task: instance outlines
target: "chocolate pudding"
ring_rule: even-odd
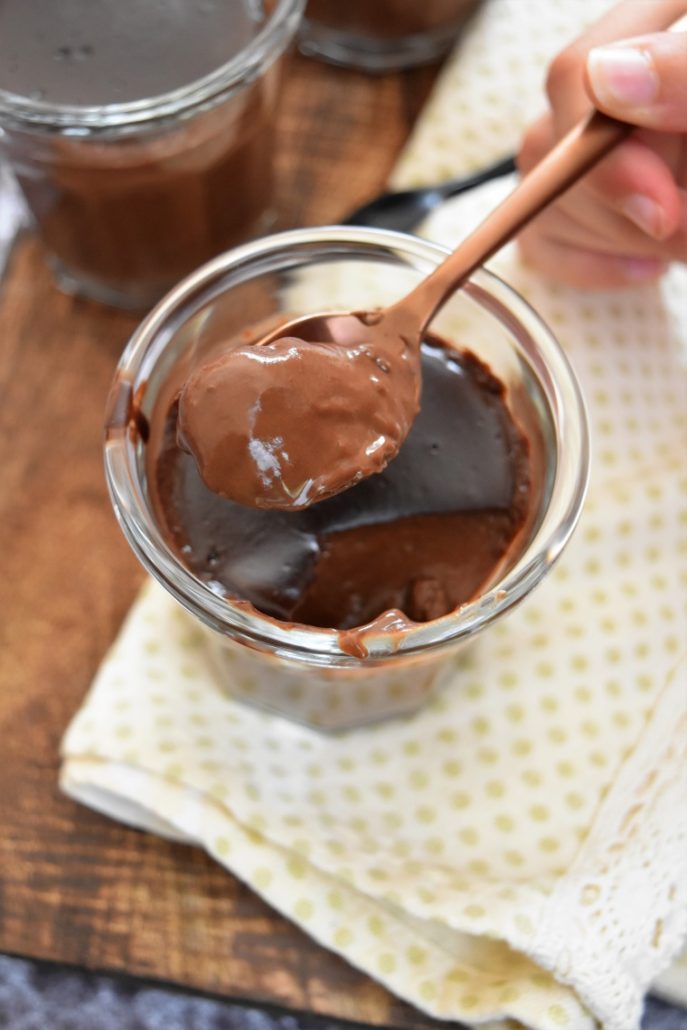
[[[155,513],[170,546],[189,569],[219,594],[246,601],[267,615],[280,620],[343,630],[363,625],[388,611],[399,611],[410,621],[423,622],[442,616],[478,595],[494,578],[525,521],[530,500],[529,448],[507,409],[504,385],[471,353],[454,349],[427,334],[422,346],[422,407],[397,457],[385,469],[336,496],[298,512],[259,510],[222,498],[203,483],[194,458],[178,444],[178,382],[167,394],[175,399],[158,405],[148,444],[148,482]],[[317,447],[317,425],[312,427],[313,447]]]
[[[409,36],[434,30],[455,27],[457,31],[479,0],[425,0],[421,3],[411,0],[345,0],[308,0],[306,12],[308,18],[339,31],[382,39]]]
[[[262,6],[239,0],[186,0],[182,3],[142,0],[4,0],[0,5],[0,89],[34,103],[30,116],[16,116],[14,108],[0,96],[0,123],[6,131],[3,144],[39,229],[65,282],[96,297],[137,307],[149,305],[180,278],[216,254],[257,233],[264,225],[271,201],[273,136],[278,59],[287,41],[282,34],[262,57],[207,86],[188,88],[242,55],[270,20]],[[124,112],[108,105],[137,104]],[[181,92],[159,104],[159,99],[176,90]]]

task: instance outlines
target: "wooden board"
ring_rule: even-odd
[[[101,428],[105,399],[117,358],[136,321],[130,316],[60,295],[53,287],[38,243],[27,235],[16,248],[0,292],[0,806],[0,951],[167,980],[233,997],[280,1004],[348,1019],[410,1027],[430,1023],[306,937],[200,852],[127,829],[66,800],[57,791],[58,743],[144,578],[112,516],[102,475]],[[332,222],[380,189],[434,78],[432,69],[375,80],[294,58],[283,96],[278,145],[280,226]]]

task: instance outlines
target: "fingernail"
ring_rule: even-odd
[[[662,208],[652,199],[642,194],[633,194],[624,199],[621,207],[622,213],[645,233],[655,239],[659,240],[664,238],[666,234],[666,222]]]
[[[663,262],[654,259],[634,258],[627,258],[622,261],[623,268],[627,279],[631,281],[640,282],[657,278],[664,271],[665,267]]]
[[[588,55],[587,66],[590,83],[598,100],[605,106],[619,105],[632,108],[644,106],[655,100],[659,91],[659,80],[649,54],[637,48],[621,46],[604,46],[592,49]]]

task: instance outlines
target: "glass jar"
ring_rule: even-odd
[[[141,309],[149,307],[180,278],[216,254],[265,230],[272,220],[274,125],[281,57],[297,29],[306,0],[277,0],[254,8],[261,13],[256,35],[230,60],[202,78],[162,95],[95,107],[57,104],[0,90],[0,157],[6,157],[24,194],[37,229],[46,246],[57,281],[62,289],[122,307]]]
[[[481,0],[424,0],[423,4],[410,0],[345,0],[308,0],[299,46],[304,53],[338,64],[374,73],[381,73],[436,61],[449,50],[468,18]]]
[[[282,622],[261,614],[244,602],[224,598],[191,573],[168,544],[156,518],[148,483],[146,430],[174,369],[191,370],[222,342],[237,337],[248,326],[327,309],[367,309],[395,302],[446,257],[445,249],[414,237],[372,229],[332,227],[286,232],[242,246],[205,265],[172,290],[147,317],[131,339],[118,366],[108,404],[104,463],[113,506],[129,543],[143,564],[203,627],[220,682],[233,696],[318,728],[341,729],[414,710],[428,698],[441,682],[447,659],[522,601],[547,573],[569,539],[581,511],[589,469],[588,428],[580,390],[567,359],[547,327],[521,297],[494,275],[481,270],[444,307],[431,326],[444,340],[468,346],[505,383],[511,413],[529,439],[533,482],[535,486],[529,517],[517,544],[477,599],[432,622],[357,630],[355,654],[338,631]]]

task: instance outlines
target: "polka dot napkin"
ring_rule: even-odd
[[[496,1027],[631,1030],[638,1025],[643,995],[660,974],[662,991],[687,1003],[686,964],[672,964],[687,930],[686,662],[687,532],[687,434],[686,429],[687,269],[675,268],[660,286],[592,296],[546,284],[524,267],[510,247],[492,265],[540,310],[572,357],[588,399],[596,452],[589,500],[576,536],[553,573],[530,600],[455,660],[451,685],[426,708],[413,717],[329,738],[241,705],[219,691],[207,662],[199,630],[157,584],[146,586],[63,741],[62,788],[71,796],[130,824],[202,847],[316,939],[431,1015]],[[493,0],[485,5],[446,71],[394,178],[398,186],[482,165],[514,148],[524,125],[539,109],[545,61],[606,6],[589,0]],[[424,229],[428,236],[452,245],[513,185],[501,180],[445,206]]]

